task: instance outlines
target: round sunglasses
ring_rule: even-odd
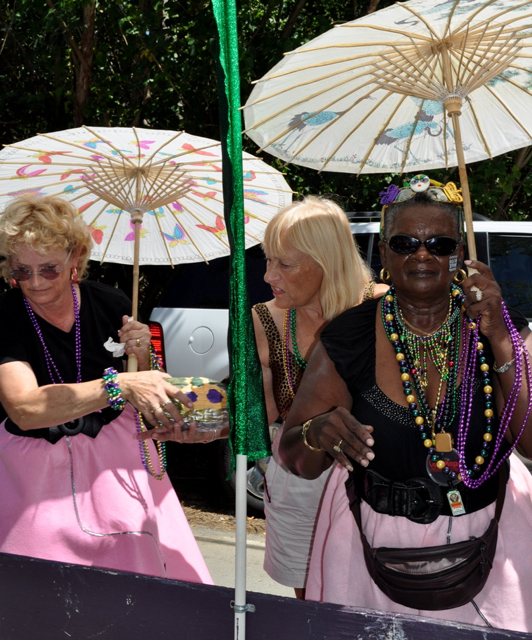
[[[72,251],[70,251],[64,263],[60,269],[53,267],[45,267],[40,269],[39,271],[33,272],[26,269],[16,269],[9,272],[11,277],[20,282],[28,281],[33,275],[38,275],[47,280],[54,280],[58,278],[60,274],[64,269],[71,255]]]
[[[450,256],[456,249],[458,245],[458,241],[451,237],[445,236],[436,236],[423,241],[408,235],[399,234],[391,237],[388,241],[388,245],[393,252],[400,254],[407,255],[414,254],[423,244],[429,253],[436,256]]]

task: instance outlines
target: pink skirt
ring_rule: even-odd
[[[347,473],[343,467],[338,467],[333,471],[325,492],[317,525],[308,578],[306,595],[307,599],[397,613],[407,614],[484,626],[487,620],[493,627],[532,633],[532,477],[524,465],[516,456],[512,456],[510,479],[507,486],[505,502],[500,522],[496,556],[486,585],[471,603],[451,610],[439,611],[414,610],[393,602],[375,585],[366,568],[359,531],[349,507],[345,489]],[[445,544],[449,526],[449,517],[441,516],[431,524],[425,525],[416,524],[405,518],[376,513],[366,503],[362,503],[362,516],[363,528],[371,547],[421,547]],[[484,509],[452,520],[451,542],[458,542],[482,534],[487,528],[496,508],[493,504]]]
[[[159,482],[147,473],[141,462],[133,409],[129,406],[115,421],[103,427],[95,440],[83,434],[63,438],[53,445],[45,440],[10,435],[0,424],[0,489],[2,510],[0,520],[0,551],[8,553],[64,562],[134,572],[154,576],[210,584],[212,580],[176,495],[167,476]],[[150,443],[152,459],[157,470],[157,457],[154,445]]]

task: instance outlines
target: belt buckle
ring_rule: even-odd
[[[443,502],[441,491],[438,485],[430,480],[423,478],[415,478],[405,481],[408,496],[405,517],[414,522],[424,524],[428,524],[434,521],[440,515]]]

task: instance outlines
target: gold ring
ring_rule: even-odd
[[[343,439],[341,439],[338,444],[333,447],[333,448],[336,452],[340,453],[342,452],[341,445],[343,443]]]
[[[139,347],[141,346],[141,342],[139,338],[137,338],[136,341],[136,346]]]

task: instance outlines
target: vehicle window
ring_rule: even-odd
[[[506,304],[520,311],[528,318],[532,318],[532,244],[530,235],[506,234],[489,234],[490,265],[496,279],[501,287]]]
[[[161,307],[227,309],[229,297],[229,274],[230,264],[229,257],[222,257],[206,263],[191,263],[177,266],[162,294],[157,306]],[[265,283],[263,279],[266,268],[266,264],[263,252],[260,244],[246,250],[246,269],[248,289],[251,305],[272,299],[271,287]]]
[[[380,256],[378,247],[379,235],[371,233],[360,233],[356,234],[352,234],[363,258],[369,265],[377,278],[382,267],[380,261]]]

